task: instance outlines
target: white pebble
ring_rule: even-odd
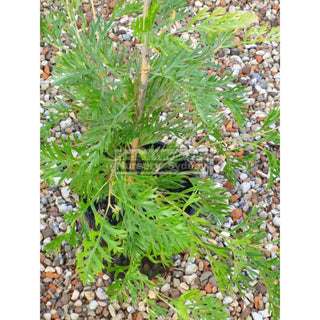
[[[94,300],[90,302],[89,305],[89,309],[91,310],[95,310],[98,306],[98,302],[95,300]]]
[[[61,189],[61,194],[64,199],[67,199],[69,197],[70,193],[70,191],[68,187],[64,187],[62,188]]]
[[[46,313],[44,314],[43,315],[43,319],[46,320],[51,320],[51,314],[50,313]]]
[[[251,186],[249,182],[245,182],[241,184],[240,187],[242,193],[244,194],[248,191],[250,190]]]
[[[271,54],[268,52],[263,55],[263,59],[266,60],[271,58]]]
[[[221,292],[217,292],[216,295],[216,297],[220,300],[224,299],[223,298],[222,293]]]
[[[71,297],[71,300],[75,301],[76,300],[77,300],[80,294],[80,292],[76,289],[75,289]]]
[[[50,272],[54,273],[56,271],[54,267],[48,266],[45,268],[45,272]]]
[[[244,173],[241,173],[240,175],[240,179],[243,180],[247,179],[248,175]]]
[[[75,313],[71,313],[70,317],[71,319],[72,320],[77,320],[79,318],[79,314]]]
[[[198,277],[197,276],[194,272],[193,274],[189,275],[183,276],[183,280],[188,284],[189,284]]]
[[[231,303],[233,301],[232,297],[228,296],[226,296],[223,300],[223,304],[227,305]]]
[[[253,320],[263,320],[263,318],[261,314],[262,313],[252,312],[252,314]]]
[[[273,224],[278,227],[280,227],[280,218],[277,216],[275,216],[272,221],[273,221]]]

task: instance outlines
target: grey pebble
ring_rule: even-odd
[[[130,34],[123,34],[122,37],[124,41],[131,41],[132,37]]]
[[[70,193],[70,191],[68,187],[64,187],[62,188],[61,189],[61,194],[64,199],[67,199],[69,197]]]
[[[173,287],[177,288],[180,284],[180,280],[176,278],[173,278]]]
[[[173,277],[178,278],[182,277],[183,276],[183,272],[179,270],[174,270],[172,273]]]
[[[174,262],[174,266],[180,266],[181,264],[181,259],[180,258],[178,259]]]
[[[135,311],[135,310],[132,306],[128,306],[127,309],[128,312],[130,313],[134,313]]]
[[[53,224],[50,224],[50,226],[53,231],[56,236],[60,231],[57,225]]]
[[[82,305],[82,301],[80,299],[78,300],[74,303],[74,306],[79,307],[83,306]]]
[[[189,264],[186,266],[185,273],[186,275],[190,275],[197,271],[198,268],[196,264]]]
[[[212,272],[210,271],[205,271],[205,272],[201,274],[200,280],[201,282],[208,279],[212,274]]]
[[[170,289],[170,284],[169,283],[165,283],[161,288],[162,289],[160,289],[162,293],[165,293],[169,291]]]
[[[58,209],[60,213],[64,213],[62,212],[67,213],[68,212],[68,208],[67,204],[60,204],[62,205],[58,205]]]
[[[95,292],[97,297],[98,297],[99,300],[105,300],[109,297],[108,296],[103,289],[99,287]]]

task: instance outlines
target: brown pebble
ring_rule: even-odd
[[[258,55],[256,57],[256,61],[260,64],[261,63],[263,59],[262,56]]]
[[[245,74],[249,74],[251,72],[251,68],[247,66],[246,66],[242,68],[242,72],[245,76]]]
[[[236,222],[242,215],[242,209],[236,208],[238,209],[234,209],[231,214],[231,216],[234,222]]]
[[[171,294],[170,292],[170,297],[174,299],[178,298],[180,295],[180,291],[177,289],[172,289]]]
[[[224,187],[228,188],[229,189],[233,189],[233,187],[231,183],[232,182],[227,181],[224,185]]]
[[[40,53],[42,55],[46,55],[48,53],[49,49],[47,48],[43,49]]]

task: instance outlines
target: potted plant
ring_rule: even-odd
[[[258,19],[253,13],[227,12],[222,8],[209,13],[205,8],[189,19],[189,23],[175,27],[187,14],[185,0],[168,1],[154,0],[118,2],[109,20],[97,15],[91,0],[93,19],[88,23],[80,9],[81,1],[66,1],[61,11],[50,14],[41,23],[41,40],[61,49],[53,73],[54,82],[68,98],[68,102],[60,100],[52,106],[58,112],[50,114],[50,122],[41,128],[42,143],[41,148],[42,178],[50,184],[54,177],[71,178],[70,190],[79,196],[77,211],[64,214],[68,231],[62,236],[58,236],[45,247],[48,252],[56,252],[65,240],[73,247],[83,247],[76,260],[79,277],[85,283],[90,283],[100,271],[113,272],[114,283],[107,289],[111,298],[128,299],[147,299],[150,318],[168,314],[168,310],[156,304],[155,299],[150,298],[150,292],[163,301],[175,312],[178,319],[226,319],[227,315],[218,300],[195,289],[186,292],[177,299],[173,299],[155,290],[156,284],[142,270],[143,260],[169,267],[172,263],[172,256],[189,248],[191,257],[197,254],[209,260],[220,289],[228,293],[234,284],[242,294],[254,278],[263,278],[270,297],[270,307],[276,319],[279,315],[279,256],[266,260],[262,241],[266,234],[259,227],[262,222],[257,216],[257,208],[231,230],[225,232],[222,225],[229,213],[228,198],[224,189],[217,186],[213,179],[203,178],[196,170],[191,170],[190,163],[180,149],[182,143],[194,134],[194,130],[204,130],[206,139],[210,138],[210,146],[226,159],[225,174],[229,181],[236,183],[234,167],[249,166],[254,158],[254,153],[240,156],[234,155],[246,145],[265,150],[270,166],[269,183],[271,187],[279,169],[279,163],[272,153],[262,147],[261,140],[279,142],[278,132],[271,126],[279,119],[279,110],[275,107],[256,134],[262,138],[257,141],[248,136],[230,141],[224,140],[221,129],[225,120],[221,108],[228,107],[241,129],[245,120],[245,88],[233,82],[234,78],[228,71],[223,76],[215,72],[214,58],[217,51],[239,45],[273,40],[278,37],[278,29],[252,26]],[[72,111],[87,130],[84,134],[54,141],[48,140],[49,129],[67,116]],[[132,14],[136,17],[132,24],[136,45],[127,47],[114,42],[108,35],[116,26],[120,16]],[[198,44],[189,41],[187,32],[198,32]],[[224,240],[222,247],[212,238],[217,235]],[[239,42],[233,42],[239,30],[243,30]],[[174,137],[170,144],[163,143],[165,137]],[[77,230],[77,221],[81,221],[82,229]],[[170,110],[164,117],[164,110]]]

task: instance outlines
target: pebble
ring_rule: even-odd
[[[71,319],[72,320],[77,320],[78,319],[80,315],[76,313],[71,313],[70,317]]]
[[[153,290],[149,290],[148,294],[148,298],[152,300],[155,300],[157,297],[155,293],[154,294]],[[111,313],[109,309],[110,315]]]
[[[165,293],[169,291],[170,289],[170,284],[169,283],[165,283],[161,288],[160,291],[163,293]]]
[[[62,205],[58,205],[58,209],[60,213],[67,213],[68,212],[68,208],[67,204],[60,204]]]
[[[80,294],[80,292],[76,289],[75,289],[71,297],[71,300],[76,301],[78,298]]]
[[[90,301],[94,300],[95,296],[95,293],[92,291],[86,291],[84,294],[84,295],[88,301]]]
[[[189,290],[189,286],[184,282],[181,282],[179,286],[179,288],[182,288],[180,289],[187,291],[185,290]]]
[[[49,85],[49,81],[44,81],[40,82],[40,87],[42,91],[44,91],[48,89]]]
[[[132,37],[130,34],[123,34],[122,37],[124,41],[131,41]]]
[[[190,264],[186,266],[185,273],[186,275],[190,275],[197,271],[198,268],[196,264]]]
[[[127,309],[128,312],[130,313],[134,313],[135,311],[135,310],[132,306],[128,306]]]
[[[97,301],[96,300],[92,300],[89,304],[89,309],[91,310],[95,310],[98,306],[99,305]]]
[[[240,186],[240,187],[242,194],[244,194],[250,190],[251,186],[249,182],[243,182]]]
[[[192,275],[189,275],[183,276],[184,283],[185,281],[188,285],[189,284],[197,278],[197,276],[194,272]]]
[[[223,296],[221,292],[220,291],[216,293],[216,295],[217,299],[222,300],[223,300]]]
[[[245,173],[241,173],[240,175],[240,179],[243,180],[247,179],[248,177],[249,176]]]
[[[109,297],[108,296],[103,289],[99,287],[95,292],[97,297],[98,297],[99,300],[105,300]]]
[[[247,299],[251,302],[254,302],[254,297],[252,293],[250,292],[245,294],[246,298],[249,298]]]
[[[70,191],[68,187],[62,187],[61,190],[61,194],[64,199],[67,199],[69,197],[70,193]]]
[[[52,241],[51,237],[48,237],[43,240],[43,245],[45,245],[51,242]]]
[[[180,280],[176,278],[173,278],[173,287],[177,288],[180,284]]]
[[[71,118],[67,118],[65,121],[61,121],[60,124],[61,130],[65,130],[66,128],[71,126],[72,124],[72,120]]]
[[[272,221],[275,226],[280,227],[280,218],[277,216],[275,216]]]
[[[255,79],[259,82],[260,82],[262,78],[261,77],[258,73],[252,73],[252,77]]]
[[[121,308],[118,302],[117,301],[113,301],[112,305],[116,311],[119,311]]]
[[[43,315],[43,319],[46,320],[51,320],[51,313],[44,313]]]
[[[229,296],[226,296],[223,300],[223,304],[227,305],[231,303],[233,300],[233,298]]]
[[[202,282],[208,279],[212,274],[212,272],[210,271],[205,271],[205,272],[201,274],[200,279],[201,283]]]
[[[108,309],[110,313],[111,317],[115,317],[116,315],[116,311],[111,303],[108,307]]]
[[[82,301],[80,299],[78,300],[74,303],[74,306],[79,307],[83,306],[82,305]]]
[[[263,59],[266,60],[270,58],[271,58],[271,54],[268,52],[263,55]]]
[[[263,318],[260,312],[252,312],[251,315],[252,313],[253,320],[263,320]]]
[[[265,309],[258,312],[258,313],[262,315],[263,318],[266,318],[270,316],[269,310],[267,309]]]

